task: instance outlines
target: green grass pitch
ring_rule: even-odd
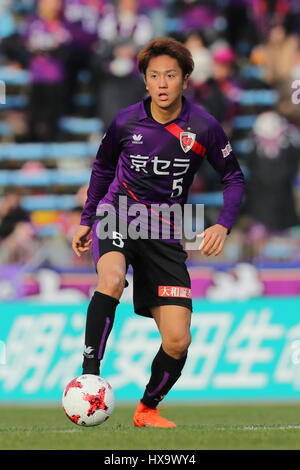
[[[172,404],[166,403],[161,406],[163,416],[176,422],[178,427],[169,429],[135,428],[132,423],[133,405],[117,404],[112,417],[101,426],[90,428],[79,427],[67,419],[59,405],[50,407],[42,406],[26,406],[0,405],[0,450],[7,450],[88,450],[92,449],[119,450],[166,450],[200,450],[219,449],[264,450],[300,449],[300,403],[228,404]]]

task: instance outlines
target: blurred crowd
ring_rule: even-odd
[[[2,146],[9,141],[20,143],[63,142],[66,138],[59,125],[62,116],[77,116],[100,119],[104,131],[118,110],[145,97],[145,88],[136,66],[136,57],[141,47],[153,37],[171,36],[184,43],[192,54],[195,66],[186,95],[220,121],[230,138],[247,180],[247,191],[239,219],[220,260],[231,262],[261,260],[300,261],[300,182],[299,163],[300,141],[300,106],[292,97],[300,86],[300,13],[300,2],[296,0],[85,0],[0,0],[0,71],[26,71],[29,78],[25,91],[27,100],[24,109],[0,108],[1,121],[10,123],[15,132],[8,139],[2,138]],[[56,211],[51,214],[53,231],[41,230],[40,214],[31,213],[22,207],[23,188],[3,187],[0,211],[0,263],[31,263],[46,262],[54,265],[89,266],[90,258],[75,260],[69,243],[86,197],[86,186],[64,188],[64,194],[73,190],[78,204],[70,211]],[[193,182],[191,194],[200,198],[202,194],[217,193],[222,190],[218,177],[209,165],[205,164]],[[212,204],[206,211],[207,224],[214,223],[219,206]],[[83,89],[90,98],[84,107],[78,105],[78,98]],[[0,170],[7,169],[7,163],[0,160]],[[191,253],[191,260],[198,260],[198,253]],[[85,165],[90,168],[91,159]]]

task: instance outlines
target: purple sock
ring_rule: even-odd
[[[151,408],[156,408],[158,404],[170,390],[179,378],[186,361],[187,355],[180,359],[176,359],[168,355],[161,346],[152,363],[151,370],[151,377],[146,387],[145,392],[141,400],[145,405]]]
[[[116,308],[119,303],[117,299],[108,295],[95,291],[88,308],[86,322],[84,355],[83,366],[83,374],[94,374],[99,375],[100,362],[103,357],[107,341],[114,322]]]

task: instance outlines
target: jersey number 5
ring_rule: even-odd
[[[113,242],[112,243],[116,246],[120,248],[123,248],[124,246],[124,241],[122,240],[123,236],[121,233],[114,231],[112,233],[113,238]]]
[[[179,178],[181,179],[174,179],[173,182],[172,188],[173,192],[171,193],[171,197],[174,198],[178,197],[182,194],[183,190],[182,186],[183,178]]]

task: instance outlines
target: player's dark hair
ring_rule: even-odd
[[[183,44],[176,40],[171,38],[156,38],[151,41],[142,48],[138,55],[137,62],[139,71],[145,75],[149,62],[152,58],[157,57],[163,55],[167,55],[177,60],[180,67],[183,73],[183,76],[191,74],[194,68],[194,63],[190,52]]]

